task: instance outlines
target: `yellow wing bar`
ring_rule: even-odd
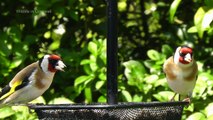
[[[18,81],[14,83],[10,89],[9,92],[5,93],[0,99],[1,100],[2,100],[10,95],[15,92],[15,88],[21,84],[22,82],[23,81]]]

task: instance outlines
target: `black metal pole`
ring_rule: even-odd
[[[117,51],[118,47],[117,42],[117,0],[106,0],[107,2],[107,21],[108,19],[107,28],[107,103],[110,104],[117,104],[117,63]]]

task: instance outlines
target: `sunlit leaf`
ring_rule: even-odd
[[[52,32],[48,31],[44,33],[44,38],[49,39],[51,37],[51,33]]]
[[[155,61],[151,60],[146,60],[145,62],[144,60],[144,65],[149,68],[151,69],[155,64]]]
[[[146,72],[146,71],[144,67],[139,61],[131,60],[130,61],[124,62],[123,65],[125,66],[125,70],[124,73],[128,80],[128,84],[133,85],[140,83],[143,79],[144,75]]]
[[[197,27],[195,26],[190,27],[187,31],[189,33],[196,33],[197,31]]]
[[[80,64],[81,65],[89,64],[91,61],[89,59],[85,59],[81,61]]]
[[[162,91],[158,93],[153,95],[156,99],[162,102],[164,102],[168,101],[173,97],[174,93],[175,92],[167,91]]]
[[[8,106],[0,108],[0,119],[3,119],[12,115],[16,113],[15,112],[11,107]]]
[[[106,74],[104,73],[100,73],[98,77],[100,80],[106,80]]]
[[[88,13],[88,14],[92,14],[94,9],[92,6],[88,6],[86,9]]]
[[[213,9],[211,9],[207,11],[204,16],[202,22],[202,31],[204,31],[208,28],[209,28],[211,23],[213,20]]]
[[[213,103],[209,103],[207,107],[206,106],[205,111],[208,119],[210,116],[213,116]]]
[[[87,64],[83,66],[83,68],[85,72],[87,75],[91,75],[93,72],[90,67],[91,66]]]
[[[125,98],[127,102],[132,102],[132,97],[130,93],[128,91],[124,90],[122,92],[123,97]]]
[[[90,42],[89,42],[88,46],[88,50],[95,56],[97,56],[98,52],[98,47],[96,43],[92,41]]]
[[[142,102],[143,96],[139,95],[137,95],[137,94],[133,96],[133,102]]]
[[[39,103],[40,104],[41,103],[46,104],[46,103],[45,99],[41,96],[37,98],[30,102],[30,103],[34,104]]]
[[[152,74],[154,75],[150,75],[144,78],[144,81],[146,81],[146,83],[150,84],[154,84],[156,81],[157,83],[158,77],[159,79],[158,75]]]
[[[170,22],[173,23],[174,21],[174,17],[176,12],[179,5],[182,0],[174,0],[171,5],[169,10],[170,16]]]
[[[48,103],[49,104],[70,104],[74,102],[69,99],[64,97],[57,97],[59,98],[55,98]]]
[[[93,76],[81,76],[75,79],[74,87],[75,86],[76,86],[83,83],[87,81],[89,81],[93,79]]]
[[[97,64],[94,62],[92,62],[89,64],[92,71],[94,72],[99,68]]]
[[[204,114],[199,112],[195,112],[197,113],[194,113],[187,118],[186,120],[205,120],[206,118]]]
[[[60,46],[60,40],[56,39],[58,40],[54,40],[50,46],[49,45],[49,50],[55,50],[59,48]]]
[[[197,29],[199,37],[202,38],[203,37],[203,33],[204,31],[202,29],[202,21],[205,14],[205,11],[203,7],[200,7],[197,11],[194,17],[194,23]]]
[[[24,54],[22,53],[17,52],[15,57],[13,61],[10,65],[10,69],[16,68],[17,67],[22,63],[25,58]]]
[[[158,51],[151,49],[152,50],[148,50],[147,54],[150,59],[153,60],[160,60],[161,58],[160,53]]]
[[[92,92],[90,87],[86,87],[84,91],[86,99],[86,102],[92,102]]]
[[[98,98],[98,102],[102,102],[105,103],[106,101],[106,97],[105,96],[101,96]]]
[[[201,73],[203,74],[199,74],[198,77],[196,84],[196,85],[193,92],[195,98],[196,97],[201,97],[206,90],[207,86],[207,82],[205,81],[207,81],[209,77],[207,76],[211,76],[210,75],[206,73]]]
[[[121,11],[121,12],[126,10],[126,5],[127,7],[126,1],[121,1],[119,2],[118,3],[118,10]]]
[[[95,86],[95,87],[98,91],[105,83],[105,81],[97,81],[97,82]]]

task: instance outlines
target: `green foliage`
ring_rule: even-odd
[[[77,93],[81,94],[83,90],[85,97],[85,102],[90,102],[95,101],[92,95],[92,93],[97,92],[97,94],[100,94],[100,97],[97,99],[100,99],[99,102],[103,102],[102,99],[106,97],[106,89],[105,91],[106,83],[106,40],[102,40],[100,39],[98,40],[94,40],[88,43],[88,47],[87,48],[90,53],[89,57],[88,59],[84,59],[79,63],[82,65],[86,75],[82,75],[76,78],[74,82],[74,86]]]
[[[37,60],[47,53],[55,53],[60,55],[67,66],[66,72],[61,72],[56,74],[50,89],[43,94],[44,100],[36,101],[51,104],[63,103],[84,102],[88,103],[93,102],[106,102],[106,27],[106,2],[98,0],[73,0],[63,1],[53,0],[49,1],[45,0],[20,0],[13,2],[9,1],[0,1],[0,17],[1,21],[0,28],[0,83],[1,87],[5,86],[13,77],[17,72],[27,65]],[[183,44],[192,45],[194,49],[195,58],[198,62],[199,68],[199,74],[196,86],[194,90],[192,103],[188,108],[184,109],[183,119],[212,119],[213,80],[212,71],[213,64],[212,59],[213,29],[212,25],[213,15],[213,4],[212,0],[193,0],[195,1],[179,0],[168,1],[162,0],[155,1],[131,0],[118,0],[118,22],[117,20],[119,50],[118,65],[118,96],[119,102],[141,102],[160,101],[164,102],[170,99],[173,93],[168,87],[162,68],[164,61],[170,56],[172,56],[176,47]],[[26,107],[5,107],[0,110],[0,119],[35,119],[35,113],[29,114]]]
[[[174,23],[172,22],[174,22],[174,17],[178,7],[182,0],[174,0],[170,7],[169,14],[170,12],[170,22]]]
[[[199,37],[202,38],[203,38],[204,32],[207,31],[207,33],[213,34],[212,33],[212,27],[211,29],[210,25],[213,20],[213,9],[209,9],[205,7],[200,7],[197,11],[194,17],[194,24],[196,25],[188,29],[189,34],[190,33],[194,33],[197,32]]]
[[[0,109],[0,119],[4,119],[10,117],[11,119],[18,120],[27,120],[32,119],[30,120],[35,119],[37,118],[35,114],[36,113],[31,114],[28,107],[24,106],[14,106],[12,107],[5,107]]]

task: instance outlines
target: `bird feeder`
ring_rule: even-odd
[[[123,102],[121,103],[117,101],[117,43],[117,0],[106,0],[107,4],[107,15],[108,21],[107,32],[108,30],[107,37],[107,103],[80,104],[51,104],[47,105],[37,104],[28,106],[30,109],[34,109],[38,116],[39,120],[180,120],[181,118],[183,109],[185,105],[188,105],[188,102]]]

